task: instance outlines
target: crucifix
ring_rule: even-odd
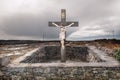
[[[71,21],[66,22],[66,10],[65,9],[61,9],[61,22],[57,22],[53,21],[49,22],[49,26],[54,27],[59,27],[60,28],[60,32],[59,36],[61,44],[61,62],[65,62],[66,60],[66,50],[65,46],[66,34],[66,27],[75,27],[73,26],[77,27],[78,26],[78,22],[74,21],[75,22]]]

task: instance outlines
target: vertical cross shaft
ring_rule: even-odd
[[[61,11],[61,22],[64,23],[66,22],[66,11],[67,10],[63,9]]]
[[[65,24],[66,20],[66,11],[67,10],[63,9],[61,11],[61,23],[62,21],[61,26],[60,32],[61,46],[61,62],[65,62],[66,60],[65,55],[66,57],[66,51],[65,44],[66,34],[66,30],[65,26],[62,26]]]

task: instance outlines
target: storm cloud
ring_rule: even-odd
[[[89,37],[97,38],[101,38],[101,36],[105,36],[108,38],[113,35],[113,30],[116,37],[116,38],[120,38],[120,1],[118,0],[74,0],[1,0],[0,3],[0,38],[3,39],[31,39],[38,40],[43,39],[43,35],[45,39],[58,39],[59,37],[59,28],[55,27],[49,27],[48,24],[49,21],[60,21],[60,10],[62,9],[66,9],[67,13],[67,20],[70,21],[78,21],[79,23],[79,27],[77,28],[68,28],[67,31],[67,39],[75,40],[76,38],[77,40],[84,39],[89,39]]]

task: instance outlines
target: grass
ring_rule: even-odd
[[[115,57],[119,62],[120,60],[120,50],[117,50],[115,56]]]

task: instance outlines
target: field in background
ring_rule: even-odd
[[[0,54],[9,54],[9,56],[11,52],[12,54],[14,53],[21,54],[25,53],[24,54],[29,51],[40,46],[41,45],[60,45],[60,42],[58,41],[43,41],[27,40],[0,40]],[[120,50],[120,40],[112,39],[107,39],[109,40],[105,39],[99,39],[101,40],[87,41],[66,41],[66,47],[67,45],[72,46],[87,45],[93,45],[100,49],[104,51],[108,51],[105,53],[107,53],[111,56],[114,56],[113,51]]]

